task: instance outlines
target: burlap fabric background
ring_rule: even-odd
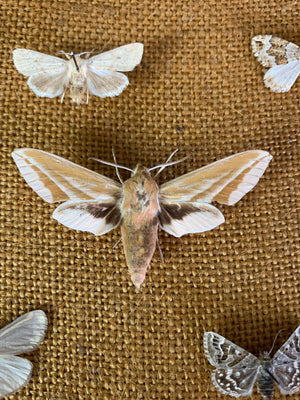
[[[276,343],[277,349],[299,324],[299,240],[298,229],[299,207],[299,79],[288,94],[275,94],[264,86],[262,68],[252,54],[250,46],[251,36],[263,33],[270,33],[299,44],[299,3],[295,1],[186,1],[182,0],[104,1],[7,1],[1,0],[1,150],[0,211],[1,265],[0,322],[2,326],[31,309],[44,309],[49,319],[48,335],[38,350],[27,356],[34,364],[33,376],[27,387],[14,395],[11,399],[85,399],[178,400],[225,398],[213,386],[210,379],[212,368],[204,357],[202,340],[204,331],[214,330],[257,355],[263,350],[269,350],[277,331],[286,328]],[[158,179],[160,183],[229,155],[249,149],[267,149],[274,157],[260,183],[234,207],[219,206],[227,221],[215,230],[178,239],[160,231],[159,238],[165,261],[164,267],[157,251],[154,256],[141,291],[137,292],[129,279],[122,246],[112,249],[121,234],[119,229],[100,237],[67,229],[51,218],[55,206],[46,203],[31,190],[20,175],[10,155],[15,148],[33,147],[54,153],[113,178],[115,169],[94,162],[88,157],[96,157],[112,161],[112,145],[120,164],[133,168],[138,162],[150,167],[164,161],[174,149],[179,148],[178,158],[191,154],[188,160],[165,170]],[[53,54],[59,50],[81,52],[94,49],[102,51],[135,41],[145,43],[142,64],[129,74],[130,86],[118,97],[102,100],[91,95],[89,104],[76,108],[67,96],[62,105],[59,99],[38,98],[27,86],[26,79],[15,70],[12,60],[12,49],[22,47]],[[255,388],[253,398],[260,399]],[[277,389],[274,399],[281,398]],[[292,398],[300,399],[299,393]]]

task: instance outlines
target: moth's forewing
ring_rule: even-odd
[[[250,396],[257,376],[260,363],[257,357],[218,334],[214,332],[205,332],[204,337],[204,348],[205,354],[209,362],[216,368],[212,373],[212,381],[214,385],[221,393],[235,397]]]
[[[136,170],[134,175],[123,184],[123,201],[121,207],[122,221],[121,228],[124,250],[129,271],[132,281],[137,288],[141,288],[140,287],[145,278],[146,271],[151,260],[156,246],[158,223],[158,212],[159,208],[158,197],[158,186],[145,167],[137,166]]]
[[[88,59],[88,65],[90,69],[98,71],[120,71],[125,72],[132,71],[141,61],[143,53],[143,43],[131,43],[108,51],[94,56]]]
[[[178,177],[160,186],[160,192],[164,202],[171,201],[209,203],[215,201],[222,204],[233,205],[238,201],[256,185],[267,167],[272,157],[268,152],[260,150],[250,150],[230,156],[198,169]]]
[[[21,174],[31,188],[46,201],[52,203],[70,200],[74,201],[89,200],[99,200],[113,202],[116,197],[120,197],[122,190],[121,184],[113,180],[56,155],[41,150],[28,148],[14,150],[12,156]]]
[[[259,35],[252,38],[252,47],[254,55],[263,66],[271,68],[276,65],[282,65],[299,60],[300,60],[300,47],[293,43],[277,37],[270,35]]]
[[[19,355],[33,350],[40,344],[44,337],[48,322],[45,313],[41,310],[35,310],[21,316],[0,330],[0,355]]]

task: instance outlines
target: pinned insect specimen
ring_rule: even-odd
[[[271,35],[260,35],[252,38],[252,46],[254,54],[264,67],[271,68],[264,74],[264,84],[273,91],[278,93],[289,91],[292,86],[295,82],[300,73],[300,47],[295,44]]]
[[[12,155],[22,175],[31,188],[47,202],[63,202],[53,213],[54,218],[67,227],[90,232],[96,235],[102,235],[120,225],[125,254],[132,282],[139,289],[144,280],[147,268],[151,260],[156,247],[158,226],[172,235],[179,237],[185,234],[209,231],[224,222],[223,214],[209,203],[214,201],[224,204],[233,205],[255,186],[267,167],[272,157],[268,152],[259,150],[248,151],[231,156],[167,182],[159,187],[151,175],[152,170],[159,168],[159,173],[164,168],[177,162],[169,162],[169,158],[166,163],[149,169],[139,165],[133,170],[131,178],[124,182],[120,179],[120,183],[52,154],[39,150],[25,148],[14,151]],[[126,169],[128,168],[97,160],[107,164]]]
[[[62,103],[66,91],[69,87],[71,99],[77,104],[88,103],[88,93],[90,92],[94,95],[100,97],[111,97],[119,95],[126,87],[129,83],[127,76],[119,72],[131,71],[140,63],[143,52],[143,44],[139,43],[131,43],[89,58],[82,58],[83,55],[89,56],[89,52],[79,54],[60,52],[66,56],[67,61],[61,58],[44,54],[36,51],[24,49],[15,49],[13,52],[13,61],[18,71],[22,74],[29,77],[27,82],[30,88],[40,97],[48,97],[53,98],[62,95],[61,101]]]
[[[209,362],[216,368],[212,374],[212,381],[214,385],[221,393],[235,397],[250,396],[252,393],[254,384],[257,379],[258,390],[264,398],[270,400],[274,392],[274,382],[276,383],[281,393],[285,395],[295,393],[300,390],[300,325],[290,337],[275,354],[273,358],[269,357],[271,352],[265,352],[258,358],[215,332],[205,332],[204,337],[204,351]]]

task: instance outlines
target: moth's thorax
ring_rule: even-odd
[[[75,56],[76,65],[72,57],[69,61],[69,84],[70,96],[73,101],[78,104],[86,103],[87,98],[87,85],[86,81],[87,71],[87,64],[85,59],[80,58],[80,56]]]
[[[258,370],[257,383],[258,389],[261,394],[264,398],[270,400],[274,392],[274,383],[272,375],[272,360],[269,354],[270,353],[265,352],[260,355],[259,359],[260,361],[260,365]]]
[[[138,224],[138,220],[150,219],[157,215],[159,207],[158,200],[158,187],[155,181],[151,176],[147,168],[138,165],[135,170],[133,176],[126,181],[123,186],[124,197],[122,207],[123,213],[132,215],[137,221],[132,221]]]

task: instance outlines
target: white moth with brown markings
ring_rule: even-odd
[[[26,385],[30,379],[33,367],[32,363],[29,360],[16,356],[25,353],[30,352],[36,349],[44,338],[48,323],[47,318],[44,312],[40,310],[36,310],[24,314],[8,325],[0,330],[0,396],[1,398],[9,395],[20,389]]]
[[[22,175],[31,188],[47,202],[63,202],[53,213],[54,218],[67,227],[90,232],[96,235],[102,235],[120,225],[126,259],[132,281],[136,287],[140,288],[156,247],[158,227],[177,237],[190,233],[204,232],[212,229],[224,222],[224,217],[218,209],[210,204],[214,201],[224,204],[233,205],[255,186],[267,167],[272,157],[268,152],[259,150],[248,151],[234,155],[179,177],[158,187],[150,171],[156,168],[163,168],[174,163],[165,164],[148,169],[140,165],[137,166],[128,180],[120,183],[52,154],[39,150],[25,148],[14,151],[12,155]]]
[[[238,397],[251,396],[255,382],[257,381],[258,390],[264,399],[270,400],[274,392],[274,382],[277,385],[281,393],[285,395],[294,394],[300,390],[300,325],[275,354],[273,358],[269,357],[271,352],[263,352],[259,358],[218,334],[214,332],[205,332],[204,337],[204,348],[205,354],[210,364],[216,368],[212,374],[212,381],[214,385],[222,394]]]
[[[264,74],[264,84],[273,91],[278,93],[289,91],[292,86],[295,82],[300,73],[300,47],[295,44],[271,35],[259,35],[252,38],[252,48],[255,55],[264,67],[271,68]]]
[[[78,54],[60,52],[66,56],[67,60],[57,57],[44,54],[36,51],[24,49],[15,49],[13,52],[13,61],[18,71],[22,74],[29,77],[27,82],[29,86],[38,96],[53,98],[62,95],[61,102],[62,102],[67,88],[69,88],[71,98],[76,104],[88,103],[88,93],[90,92],[94,95],[100,97],[111,97],[119,95],[126,87],[129,83],[127,76],[119,72],[132,71],[141,61],[143,50],[143,44],[139,43],[131,43],[89,58],[82,58],[82,55],[89,56],[89,52]]]

